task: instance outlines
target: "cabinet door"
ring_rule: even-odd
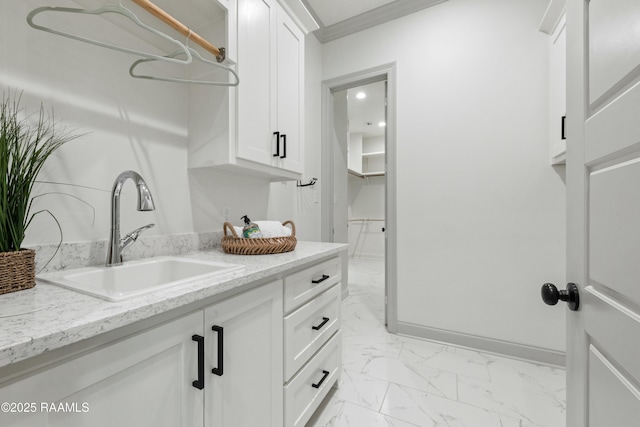
[[[274,92],[276,88],[276,41],[277,5],[275,0],[238,0],[238,70],[240,81],[238,88],[238,114],[237,157],[268,165],[276,165],[278,158],[274,156],[278,142],[273,133],[277,130],[277,98]]]
[[[566,141],[563,134],[563,116],[566,116],[566,18],[563,16],[551,37],[550,66],[550,153],[552,164],[564,163],[566,148]]]
[[[277,31],[278,113],[278,131],[285,136],[280,142],[280,167],[296,172],[302,172],[303,168],[304,114],[304,100],[302,96],[304,92],[304,35],[285,11],[279,8],[278,13]]]
[[[283,328],[282,281],[276,281],[211,306],[205,310],[206,348],[207,360],[205,416],[205,425],[211,427],[231,426],[236,427],[247,427],[264,426],[281,427],[283,423],[283,391],[282,387],[283,365]]]
[[[193,387],[192,382],[198,379],[198,344],[191,339],[194,334],[202,335],[203,313],[198,312],[95,350],[51,368],[30,374],[0,388],[0,402],[14,402],[22,413],[0,412],[0,424],[4,427],[81,427],[134,426],[199,427],[203,425],[203,391]],[[29,404],[31,412],[24,412],[24,404]]]

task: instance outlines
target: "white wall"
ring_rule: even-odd
[[[36,194],[61,191],[80,197],[95,207],[95,223],[91,208],[70,197],[54,194],[37,199],[32,209],[49,209],[60,221],[66,241],[106,239],[109,231],[110,193],[113,182],[120,172],[129,169],[137,170],[147,181],[155,198],[157,211],[147,213],[135,212],[135,191],[131,182],[125,186],[122,210],[122,226],[124,231],[153,221],[158,226],[148,234],[166,234],[192,231],[192,224],[188,186],[186,165],[186,99],[184,90],[177,85],[160,85],[132,79],[128,76],[128,68],[135,57],[34,30],[28,26],[25,19],[28,12],[43,3],[35,1],[9,1],[0,3],[0,89],[24,90],[22,106],[35,113],[42,101],[48,110],[54,109],[56,119],[63,121],[86,135],[62,148],[46,165],[40,179],[89,187],[81,188],[58,185],[39,185],[34,189]],[[27,232],[26,244],[58,242],[59,234],[53,221],[44,215],[37,218]]]
[[[305,42],[305,163],[303,183],[307,183],[314,177],[319,179],[314,186],[297,187],[295,182],[283,182],[271,183],[269,192],[268,215],[269,219],[285,220],[290,219],[294,221],[296,225],[298,240],[315,241],[321,241],[321,208],[320,199],[321,189],[325,182],[321,178],[321,164],[319,160],[321,156],[321,106],[322,46],[314,36],[307,36]]]
[[[348,243],[348,229],[347,225],[348,217],[348,213],[346,208],[348,205],[348,192],[346,191],[348,186],[348,155],[349,135],[348,100],[347,91],[341,91],[333,94],[332,144],[333,158],[333,187],[334,191],[333,204],[333,231],[332,242],[343,243]]]
[[[360,178],[349,174],[348,183],[348,210],[350,219],[385,219],[385,177],[378,177]],[[378,221],[351,221],[348,228],[349,236],[349,256],[365,258],[384,259],[385,255],[385,237],[382,229],[386,223]]]
[[[385,136],[375,136],[373,137],[364,138],[363,143],[363,153],[380,153],[385,151]],[[363,159],[363,168],[365,172],[372,173],[377,173],[385,170],[385,156],[365,156]]]
[[[397,191],[398,239],[398,322],[551,350],[564,350],[564,309],[544,306],[538,293],[543,282],[565,283],[564,192],[563,169],[549,167],[547,135],[548,43],[545,35],[536,31],[547,2],[540,0],[453,0],[377,27],[325,44],[323,54],[324,80],[392,62],[397,64],[397,185]]]
[[[78,129],[85,136],[61,148],[57,155],[48,161],[40,179],[69,185],[38,184],[33,194],[61,191],[74,195],[89,203],[92,208],[71,197],[54,194],[37,199],[33,210],[49,209],[61,223],[65,242],[103,240],[108,238],[110,218],[110,193],[115,178],[121,171],[132,169],[139,172],[148,182],[156,203],[156,212],[139,212],[135,210],[136,194],[132,183],[124,184],[121,213],[122,230],[126,232],[141,225],[153,222],[158,225],[146,233],[159,235],[222,230],[222,206],[231,206],[230,221],[241,225],[240,215],[248,214],[254,219],[295,219],[300,240],[320,240],[319,206],[313,194],[320,189],[297,191],[294,183],[271,185],[264,180],[203,169],[187,171],[187,137],[188,91],[185,85],[132,79],[128,74],[129,66],[137,57],[34,30],[25,23],[28,12],[44,3],[36,0],[0,2],[0,92],[10,88],[24,90],[22,105],[33,113],[43,101],[46,107],[54,109],[56,118]],[[319,157],[321,47],[314,37],[307,44],[307,112],[306,132],[310,142],[307,149],[307,169],[309,176],[319,177],[320,165],[313,161]],[[25,245],[57,243],[60,236],[54,222],[42,214],[27,231]],[[127,46],[134,41],[139,49],[150,49],[148,45],[123,31],[115,30],[106,35],[112,41]],[[60,0],[56,6],[79,7],[71,0]],[[201,86],[197,89],[203,93],[212,89]],[[46,19],[38,17],[39,24]]]

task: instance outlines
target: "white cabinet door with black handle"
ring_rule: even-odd
[[[0,401],[11,405],[0,413],[0,424],[4,427],[95,427],[126,426],[149,427],[203,427],[203,391],[198,385],[198,342],[193,340],[193,336],[202,336],[203,312],[200,311],[84,353],[52,367],[24,375],[16,379],[0,385]]]
[[[205,381],[205,425],[212,427],[222,426],[245,427],[281,427],[283,423],[283,403],[282,380],[283,373],[282,282],[278,280],[223,301],[205,309],[205,343],[206,348]]]

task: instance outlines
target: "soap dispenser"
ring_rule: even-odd
[[[254,223],[249,219],[247,215],[244,216],[240,218],[244,220],[245,224],[243,231],[243,236],[246,238],[261,238],[264,236],[260,230],[258,225]]]

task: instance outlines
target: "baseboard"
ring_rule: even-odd
[[[361,259],[385,260],[385,255],[383,252],[382,254],[376,253],[360,253],[356,255],[354,254],[350,254],[348,258]]]
[[[492,353],[503,356],[530,361],[543,364],[564,367],[566,366],[566,354],[563,352],[515,343],[483,337],[461,333],[438,329],[399,321],[397,325],[398,334],[413,337],[450,344],[461,347]]]

